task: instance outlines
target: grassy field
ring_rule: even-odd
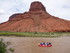
[[[0,31],[0,36],[13,36],[26,37],[55,37],[66,36],[70,36],[70,32],[49,32],[45,33],[35,32],[12,32]]]

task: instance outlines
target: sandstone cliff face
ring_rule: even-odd
[[[30,7],[29,11],[38,11],[42,10],[46,12],[46,10],[44,6],[43,7],[42,3],[38,2],[32,2]]]
[[[4,23],[0,24],[0,31],[6,31],[19,32],[70,32],[70,21],[64,20],[57,17],[55,17],[51,15],[47,12],[45,8],[41,2],[36,1],[31,3],[29,11],[27,12],[14,14],[11,16],[10,17],[8,21]]]

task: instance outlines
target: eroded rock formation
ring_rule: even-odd
[[[44,4],[43,6],[41,2],[32,2],[30,7],[29,11],[38,11],[42,10],[46,12],[46,10],[44,6]]]
[[[50,15],[46,10],[44,6],[41,2],[36,1],[31,3],[29,11],[27,12],[14,14],[11,16],[10,17],[8,21],[4,23],[0,24],[0,31],[6,31],[19,32],[70,32],[70,21],[64,20],[54,16]]]

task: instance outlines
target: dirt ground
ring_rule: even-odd
[[[12,47],[16,50],[15,51],[14,53],[70,53],[70,37],[68,36],[69,37],[64,37],[52,38],[38,37],[4,37],[0,36],[0,38],[4,38],[5,42],[6,41],[12,42],[11,43],[10,47]],[[52,47],[39,47],[38,44],[39,43],[41,42],[51,42],[52,43]]]

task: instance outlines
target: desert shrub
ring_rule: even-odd
[[[3,39],[0,39],[0,53],[5,53],[6,51],[6,47],[7,47],[5,43],[4,44]]]
[[[38,32],[34,32],[34,34],[38,34]]]
[[[7,49],[8,45],[10,45],[10,42],[4,42],[2,38],[0,38],[0,53],[8,53],[8,51],[12,52],[13,53],[14,51],[14,49],[12,47],[11,50],[9,49]]]
[[[13,53],[14,51],[14,49],[13,48],[9,48],[9,52],[10,51]]]

